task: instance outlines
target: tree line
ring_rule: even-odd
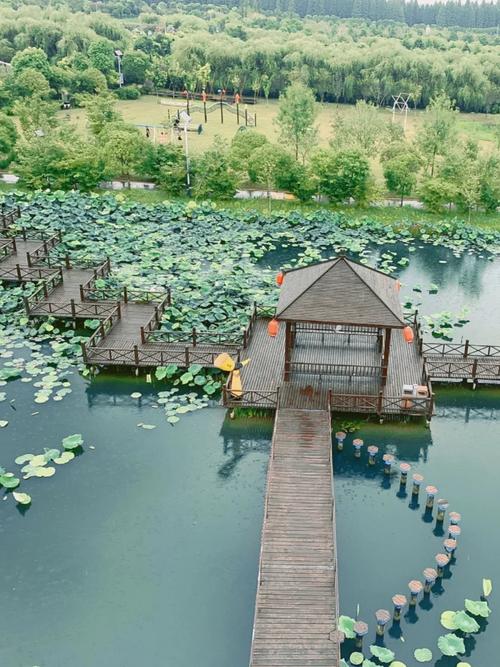
[[[500,108],[500,55],[497,36],[470,31],[455,31],[444,28],[428,30],[422,26],[410,28],[396,23],[382,24],[362,21],[301,19],[296,15],[269,16],[255,12],[202,8],[198,14],[173,13],[162,16],[150,12],[141,14],[137,24],[126,23],[98,13],[72,13],[68,9],[4,8],[0,5],[0,60],[13,64],[11,75],[0,79],[0,106],[6,108],[20,91],[16,81],[19,60],[28,58],[26,50],[39,48],[46,57],[46,62],[36,62],[34,68],[47,79],[52,98],[67,93],[78,103],[78,94],[95,94],[105,88],[118,88],[117,63],[114,53],[118,47],[124,54],[121,63],[126,85],[116,93],[129,98],[161,88],[216,91],[224,89],[258,97],[277,97],[284,88],[298,78],[313,91],[319,100],[352,104],[361,99],[380,105],[391,105],[393,96],[403,92],[411,94],[411,106],[424,107],[442,90],[465,112],[498,112]]]
[[[373,175],[374,160],[381,164],[387,190],[399,198],[402,206],[406,197],[418,195],[430,210],[437,212],[452,204],[469,214],[477,208],[494,212],[500,204],[500,133],[495,151],[482,152],[476,142],[461,140],[458,134],[457,113],[451,100],[444,93],[431,100],[420,130],[414,140],[408,141],[399,125],[385,122],[376,107],[364,101],[358,102],[353,114],[335,118],[328,148],[318,149],[317,103],[311,89],[296,81],[283,92],[276,121],[280,131],[280,144],[274,144],[256,130],[243,129],[236,133],[230,145],[219,139],[207,150],[187,163],[180,132],[171,144],[155,146],[133,126],[127,124],[116,110],[114,96],[107,92],[84,98],[89,132],[83,133],[55,114],[55,107],[39,92],[16,104],[20,130],[7,115],[0,115],[0,166],[12,165],[24,186],[35,189],[77,189],[88,191],[98,188],[102,181],[121,178],[128,182],[134,177],[152,179],[168,195],[179,196],[192,193],[196,197],[222,200],[232,198],[238,187],[261,187],[269,193],[272,189],[287,190],[306,203],[314,198],[331,202],[365,204],[385,196],[376,185]],[[187,169],[193,190],[187,192]]]

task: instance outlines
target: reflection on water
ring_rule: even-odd
[[[398,424],[365,425],[348,440],[343,452],[336,452],[334,459],[341,610],[354,617],[359,604],[360,618],[369,622],[371,630],[365,646],[374,641],[374,612],[380,608],[392,609],[391,597],[398,592],[409,596],[408,583],[411,579],[423,579],[423,568],[435,566],[434,555],[442,551],[448,521],[440,526],[425,507],[425,486],[430,483],[438,488],[438,495],[450,500],[450,510],[460,511],[463,517],[462,530],[455,559],[442,580],[436,582],[429,597],[421,599],[415,610],[406,609],[400,624],[393,624],[386,633],[385,644],[396,652],[398,659],[412,665],[414,648],[430,647],[435,656],[434,667],[455,667],[456,659],[438,658],[437,638],[446,632],[439,624],[440,614],[447,609],[462,610],[465,598],[478,599],[482,592],[482,578],[499,578],[500,531],[495,529],[498,503],[497,471],[500,465],[497,421],[500,416],[500,403],[498,391],[483,389],[475,393],[469,390],[440,388],[436,415],[428,429]],[[488,623],[482,623],[481,632],[466,640],[467,653],[473,665],[493,665],[500,649],[500,638],[497,632],[484,632]],[[412,465],[407,488],[400,487],[397,465],[390,479],[382,473],[380,458],[387,451]],[[368,466],[366,454],[360,461],[353,457],[352,437],[361,437],[366,445],[374,444],[380,447],[378,466]],[[411,474],[417,471],[425,477],[417,503],[411,494]],[[495,615],[500,596],[495,591],[489,601]],[[494,614],[489,621],[496,626]],[[345,650],[353,649],[348,641]]]
[[[135,667],[142,664],[151,667],[247,667],[251,638],[266,471],[272,423],[263,421],[245,430],[238,422],[226,423],[223,409],[207,409],[185,416],[173,427],[166,423],[163,410],[153,407],[152,387],[139,379],[101,375],[89,384],[73,376],[73,392],[60,403],[33,404],[32,389],[19,382],[8,383],[8,399],[15,399],[16,412],[5,401],[0,404],[0,419],[9,419],[9,426],[0,431],[0,464],[12,469],[15,456],[60,445],[62,438],[77,431],[84,435],[84,452],[49,479],[29,479],[21,485],[33,498],[32,506],[22,515],[11,498],[0,503],[0,584],[3,607],[0,665],[8,667]],[[149,432],[136,427],[139,421],[157,426]],[[129,398],[135,390],[144,394],[140,400]]]

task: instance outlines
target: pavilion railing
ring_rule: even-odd
[[[174,344],[181,345],[191,345],[193,348],[200,345],[215,345],[223,347],[241,347],[243,342],[241,331],[229,332],[215,330],[201,331],[194,328],[190,330],[177,330],[169,331],[153,328],[147,328],[154,325],[155,321],[160,323],[154,315],[150,323],[143,328],[145,333],[141,337],[142,342]]]
[[[295,374],[301,374],[319,376],[320,379],[323,376],[374,377],[382,377],[384,367],[380,366],[345,364],[331,364],[307,362],[287,361],[285,364],[285,375],[288,376]]]
[[[89,351],[90,348],[96,348],[99,344],[110,332],[115,325],[121,318],[121,309],[119,301],[105,318],[99,324],[97,328],[87,341],[81,343],[82,354],[84,362],[88,363]]]
[[[441,358],[425,357],[425,363],[426,371],[430,377],[435,379],[484,380],[500,381],[500,357],[466,358]]]
[[[335,412],[367,413],[380,415],[389,414],[405,414],[413,416],[425,416],[429,418],[432,416],[434,407],[434,400],[432,395],[428,397],[396,396],[385,396],[382,391],[374,395],[352,394],[340,394],[330,390],[330,409]]]
[[[465,359],[469,357],[475,357],[500,358],[500,346],[490,345],[474,345],[467,339],[464,343],[434,342],[427,342],[423,344],[423,351],[425,355],[454,356],[459,356]]]
[[[172,348],[142,347],[136,344],[128,347],[113,346],[107,346],[100,341],[96,346],[86,347],[86,363],[98,365],[127,365],[139,367],[155,367],[173,364],[182,368],[187,368],[193,364],[199,364],[206,367],[213,367],[215,359],[218,355],[218,352],[187,347],[183,348],[181,346]]]
[[[270,318],[274,317],[275,311],[275,307],[270,307],[258,305],[257,302],[253,302],[253,307],[248,324],[247,325],[243,332],[243,348],[245,349],[248,347],[256,322],[259,317],[266,318]]]
[[[226,407],[248,407],[277,408],[279,401],[279,388],[272,389],[252,390],[243,390],[235,396],[230,389],[230,380],[228,377],[228,382],[222,387],[222,404]]]

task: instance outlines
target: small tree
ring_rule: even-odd
[[[144,163],[145,172],[154,179],[167,194],[177,196],[184,194],[186,190],[186,162],[183,149],[175,144],[167,144],[155,146],[147,157]]]
[[[99,136],[101,156],[106,166],[106,171],[113,176],[122,176],[130,188],[131,176],[142,171],[143,164],[151,148],[151,143],[139,133],[135,127],[118,122],[107,125]]]
[[[414,190],[416,185],[419,166],[419,161],[416,155],[408,151],[404,150],[383,163],[383,171],[387,187],[390,191],[400,195],[400,205],[403,206],[405,196],[410,196]]]
[[[275,185],[275,176],[277,168],[277,154],[276,147],[270,144],[263,144],[260,148],[256,149],[250,158],[248,164],[248,171],[251,182],[261,184],[266,189],[268,201],[268,208],[271,209],[271,191]]]
[[[293,147],[296,161],[300,154],[305,162],[306,156],[313,148],[317,140],[317,130],[314,126],[314,122],[317,115],[317,105],[312,91],[301,83],[296,82],[290,85],[280,98],[279,111],[277,117],[277,123],[280,127],[282,138]]]
[[[332,142],[332,146],[338,150],[352,149],[354,148],[369,157],[374,156],[377,152],[380,143],[386,133],[386,125],[382,116],[376,106],[363,100],[357,101],[352,113],[347,114],[338,114],[334,121],[333,126],[334,136]]]
[[[19,72],[19,73],[16,77],[12,79],[11,88],[16,97],[25,98],[34,98],[45,99],[49,97],[50,93],[50,89],[49,82],[43,74],[32,68],[26,68]]]
[[[419,191],[420,197],[427,209],[433,212],[441,212],[444,207],[453,201],[456,195],[456,188],[451,182],[439,177],[427,178],[422,184]]]
[[[444,94],[440,94],[431,100],[426,110],[426,116],[422,127],[417,136],[417,145],[425,161],[426,168],[432,177],[434,174],[437,157],[445,155],[456,136],[456,132],[457,112],[454,107],[453,103],[448,96]]]
[[[268,143],[268,141],[265,135],[254,130],[244,130],[235,134],[231,142],[229,153],[230,164],[233,170],[242,173],[248,173],[248,163],[254,151],[260,147]]]
[[[370,168],[366,157],[357,150],[345,150],[337,153],[330,151],[320,151],[314,158],[312,162],[312,169],[318,180],[318,188],[320,193],[327,196],[331,202],[343,202],[351,198],[360,203],[365,201],[368,195],[370,180]]]
[[[98,39],[90,44],[88,51],[88,55],[92,66],[106,75],[110,75],[114,71],[115,65],[115,58],[111,42],[105,39]]]
[[[194,163],[195,178],[194,193],[197,198],[230,199],[234,196],[237,188],[237,178],[230,166],[229,161],[228,149],[222,141],[216,138],[216,143],[209,149],[202,154]]]
[[[0,111],[0,168],[6,168],[12,161],[15,154],[15,148],[17,140],[17,131],[14,122],[7,116]]]
[[[89,126],[93,135],[97,137],[108,125],[119,122],[121,118],[120,114],[115,109],[115,100],[114,96],[108,93],[104,93],[96,96],[82,96],[81,101],[85,107]]]
[[[144,83],[149,65],[149,58],[143,53],[139,51],[133,51],[124,54],[122,61],[122,67],[125,83],[131,84],[135,83],[140,84]]]

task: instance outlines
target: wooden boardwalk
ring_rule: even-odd
[[[340,654],[337,630],[338,612],[337,557],[335,541],[333,479],[332,475],[330,410],[325,410],[280,408],[276,413],[271,455],[269,464],[251,656],[250,667],[338,667]]]

